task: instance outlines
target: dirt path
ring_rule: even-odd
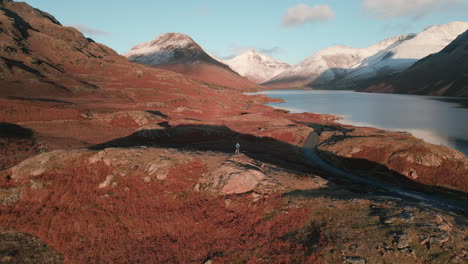
[[[356,182],[362,183],[377,187],[388,192],[390,196],[416,201],[425,206],[437,208],[453,210],[462,214],[468,214],[468,204],[462,201],[443,198],[433,196],[413,191],[407,190],[394,186],[372,180],[344,171],[329,164],[327,162],[320,158],[316,146],[319,142],[319,136],[316,132],[312,132],[308,137],[303,147],[305,155],[311,162],[328,172],[337,176],[346,178]]]

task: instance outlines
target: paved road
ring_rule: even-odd
[[[358,182],[374,186],[387,191],[393,196],[400,198],[409,198],[420,202],[421,204],[432,207],[452,210],[464,214],[468,214],[468,202],[437,197],[413,191],[407,190],[394,186],[369,179],[344,171],[329,164],[327,162],[320,158],[316,146],[319,142],[319,137],[316,132],[312,132],[308,137],[303,147],[305,155],[311,162],[325,170],[326,172]]]

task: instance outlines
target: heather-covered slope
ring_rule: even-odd
[[[119,56],[110,48],[86,38],[74,28],[63,26],[51,15],[31,7],[25,3],[4,0],[0,4],[0,80],[1,86],[0,95],[44,95],[48,94],[63,95],[73,92],[82,91],[91,91],[97,88],[89,74],[94,71],[99,72],[110,65],[124,62],[124,58]]]
[[[361,90],[368,92],[380,92],[427,95],[461,96],[468,97],[468,31],[465,31],[446,47],[439,52],[428,56],[422,59],[406,70],[390,78],[386,81],[373,85]]]

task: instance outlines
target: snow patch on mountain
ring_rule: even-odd
[[[446,24],[429,27],[405,41],[401,41],[395,45],[391,45],[386,48],[367,58],[353,67],[343,81],[348,81],[383,76],[403,71],[419,60],[431,54],[438,52],[448,45],[459,35],[468,29],[468,22],[452,22]]]
[[[187,35],[180,33],[167,33],[161,35],[150,41],[136,45],[129,51],[123,54],[125,56],[132,61],[152,66],[170,64],[193,63],[199,61],[217,61],[211,57],[191,38]]]
[[[400,35],[385,40],[367,48],[353,48],[346,46],[334,46],[321,50],[273,78],[266,83],[297,80],[302,85],[315,81],[319,84],[324,84],[338,78],[344,77],[349,71],[349,69],[356,67],[361,61],[383,49],[395,45],[400,42],[413,37],[413,35]]]
[[[258,53],[254,50],[250,50],[242,54],[229,60],[223,62],[228,65],[232,69],[241,75],[257,83],[262,83],[268,80],[287,69],[291,66],[284,62],[278,61],[271,57]]]

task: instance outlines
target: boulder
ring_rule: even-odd
[[[238,154],[230,157],[217,168],[211,172],[201,185],[201,188],[197,187],[202,190],[209,190],[218,191],[224,194],[240,194],[255,191],[260,192],[269,186],[275,185],[276,186],[280,185],[277,181],[265,174],[261,167],[262,165],[260,162],[253,160],[242,154]]]

